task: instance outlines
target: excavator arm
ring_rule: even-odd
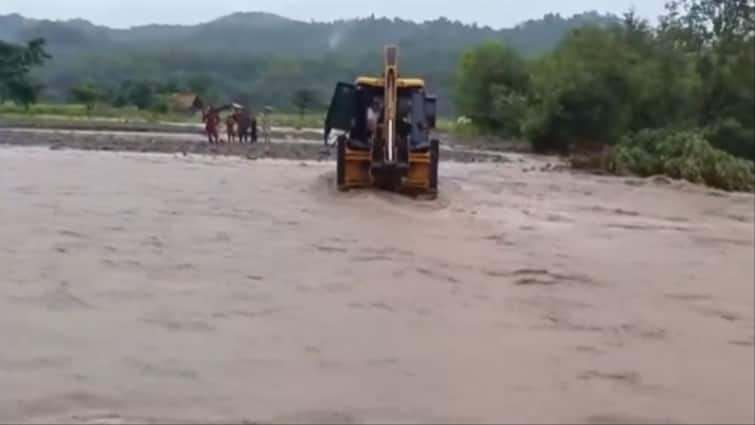
[[[385,150],[384,159],[385,163],[394,163],[396,155],[396,125],[398,101],[398,90],[397,86],[398,70],[398,48],[395,46],[386,46],[384,54],[385,59],[384,84],[384,121],[383,126],[385,133]]]

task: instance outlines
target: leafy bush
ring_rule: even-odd
[[[515,49],[498,42],[488,42],[463,53],[460,58],[455,96],[458,112],[469,118],[476,127],[485,132],[496,133],[506,136],[520,136],[521,122],[527,108],[527,97],[529,89],[529,75],[526,62]]]
[[[662,174],[672,177],[731,191],[751,191],[755,189],[755,168],[752,162],[738,158],[711,145],[700,132],[665,130],[643,130],[633,135],[624,137],[613,152],[612,158],[607,165],[611,171],[621,174],[634,174],[647,177]]]
[[[166,114],[170,113],[172,108],[170,96],[166,95],[159,95],[154,97],[150,105],[150,110],[154,115]]]
[[[714,148],[738,157],[755,161],[755,116],[752,112],[755,105],[755,53],[752,27],[755,8],[751,1],[677,0],[668,4],[668,12],[655,27],[631,12],[625,15],[622,23],[608,26],[590,25],[572,30],[553,51],[526,63],[527,75],[521,75],[521,64],[515,53],[494,45],[484,45],[465,54],[460,61],[461,90],[457,99],[458,109],[471,117],[474,125],[487,132],[502,135],[521,133],[529,140],[535,152],[592,155],[617,144],[624,135],[647,129],[673,128],[680,129],[700,129],[702,137]],[[644,148],[623,147],[624,153],[637,158],[659,154],[663,146],[653,147],[654,141]],[[653,167],[653,161],[637,160],[636,168]],[[696,144],[698,155],[714,155]]]
[[[715,147],[742,158],[749,158],[755,162],[755,130],[751,127],[745,127],[738,119],[727,117],[720,122],[706,128],[705,133],[705,137]]]
[[[532,91],[530,108],[523,126],[536,151],[543,152],[552,151],[567,152],[574,148],[581,150],[614,143],[627,131],[631,115],[631,80],[629,76],[630,63],[626,53],[626,47],[619,32],[596,27],[586,27],[570,33],[552,54],[531,65]]]
[[[6,100],[11,100],[29,110],[30,106],[36,102],[44,85],[37,83],[31,75],[32,68],[43,65],[51,57],[46,50],[46,41],[42,37],[30,41],[25,45],[10,44],[0,40],[0,105]]]
[[[493,97],[491,108],[492,113],[497,117],[501,117],[502,121],[499,128],[498,133],[503,136],[510,137],[520,137],[523,133],[523,123],[529,108],[527,96],[517,92],[503,85],[493,85],[491,88],[491,93]]]
[[[89,116],[94,109],[97,101],[101,99],[103,95],[99,89],[91,82],[86,82],[72,88],[71,95],[74,101],[85,105],[86,111]]]

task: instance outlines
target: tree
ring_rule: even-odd
[[[211,88],[213,84],[212,78],[211,78],[205,74],[199,74],[189,79],[187,83],[188,88],[196,95],[203,98],[208,97]]]
[[[293,95],[292,102],[297,109],[301,118],[303,118],[304,113],[316,104],[317,98],[315,92],[309,89],[297,89]]]
[[[156,91],[161,94],[173,94],[180,91],[179,83],[174,80],[170,79],[168,80],[157,84]]]
[[[169,95],[157,95],[152,101],[149,108],[153,115],[155,117],[161,114],[166,114],[170,112],[172,108],[171,105],[171,100]]]
[[[526,61],[513,49],[497,42],[490,42],[464,52],[461,57],[458,67],[456,91],[455,95],[457,110],[460,114],[469,117],[475,125],[486,131],[502,133],[511,136],[518,136],[520,132],[522,102],[529,91],[530,81]]]
[[[663,31],[673,32],[684,47],[690,50],[701,51],[708,47],[718,47],[734,44],[740,44],[744,41],[751,40],[755,32],[755,4],[750,0],[671,0],[666,5],[667,14],[661,18],[661,27]]]
[[[45,40],[40,38],[29,41],[25,46],[12,44],[0,41],[0,102],[8,99],[23,105],[28,109],[29,105],[36,102],[39,94],[44,86],[34,81],[30,76],[32,68],[43,65],[44,61],[52,57],[45,50]]]
[[[102,92],[91,82],[86,82],[71,88],[71,97],[77,102],[84,104],[88,115],[92,112],[96,104],[103,96]]]
[[[129,103],[128,99],[124,94],[120,93],[115,96],[112,101],[112,105],[118,108],[126,107]]]
[[[558,149],[562,151],[578,146],[587,147],[616,143],[629,126],[632,118],[633,91],[631,75],[634,59],[620,31],[595,27],[585,27],[569,34],[554,52],[534,65],[532,72],[533,86],[532,105],[526,125],[527,134],[538,150]]]
[[[148,109],[152,104],[155,94],[152,86],[149,82],[143,81],[132,83],[127,95],[130,103],[142,110]]]
[[[694,60],[695,71],[700,81],[695,107],[695,121],[707,134],[713,145],[736,155],[755,159],[755,119],[752,112],[755,105],[755,85],[753,47],[755,40],[755,4],[750,0],[675,0],[667,3],[667,15],[661,20],[660,35]]]
[[[9,81],[5,85],[7,97],[11,99],[17,104],[22,105],[27,112],[31,105],[37,102],[39,95],[43,88],[43,85],[34,82],[26,78],[21,79],[14,79]]]

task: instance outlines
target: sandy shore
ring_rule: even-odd
[[[753,423],[753,362],[753,195],[728,194],[679,183],[524,171],[519,163],[466,164],[446,162],[441,165],[441,198],[434,202],[417,202],[387,194],[364,192],[340,194],[333,191],[333,163],[184,155],[95,152],[0,146],[0,265],[4,278],[0,287],[0,422],[130,423],[149,422],[385,422]]]

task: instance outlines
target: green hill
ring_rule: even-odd
[[[441,112],[451,112],[449,97],[458,56],[461,50],[488,40],[505,41],[526,55],[537,55],[552,49],[569,30],[588,24],[604,24],[615,22],[618,18],[590,12],[566,18],[558,15],[547,15],[541,19],[528,21],[513,28],[499,30],[442,19],[418,23],[397,19],[367,18],[329,22],[302,22],[267,13],[234,13],[207,23],[192,26],[152,25],[121,29],[114,29],[96,25],[84,20],[55,21],[27,19],[18,15],[0,16],[0,39],[11,42],[23,42],[36,37],[44,37],[54,58],[37,75],[47,87],[43,96],[52,100],[65,100],[71,87],[86,79],[114,93],[124,81],[151,81],[203,88],[208,85],[209,95],[223,101],[234,99],[249,100],[253,105],[270,104],[282,108],[289,108],[292,92],[302,88],[314,90],[323,103],[327,99],[336,80],[351,80],[359,73],[378,73],[381,68],[381,49],[384,44],[395,43],[401,47],[402,72],[422,76],[441,99]]]

